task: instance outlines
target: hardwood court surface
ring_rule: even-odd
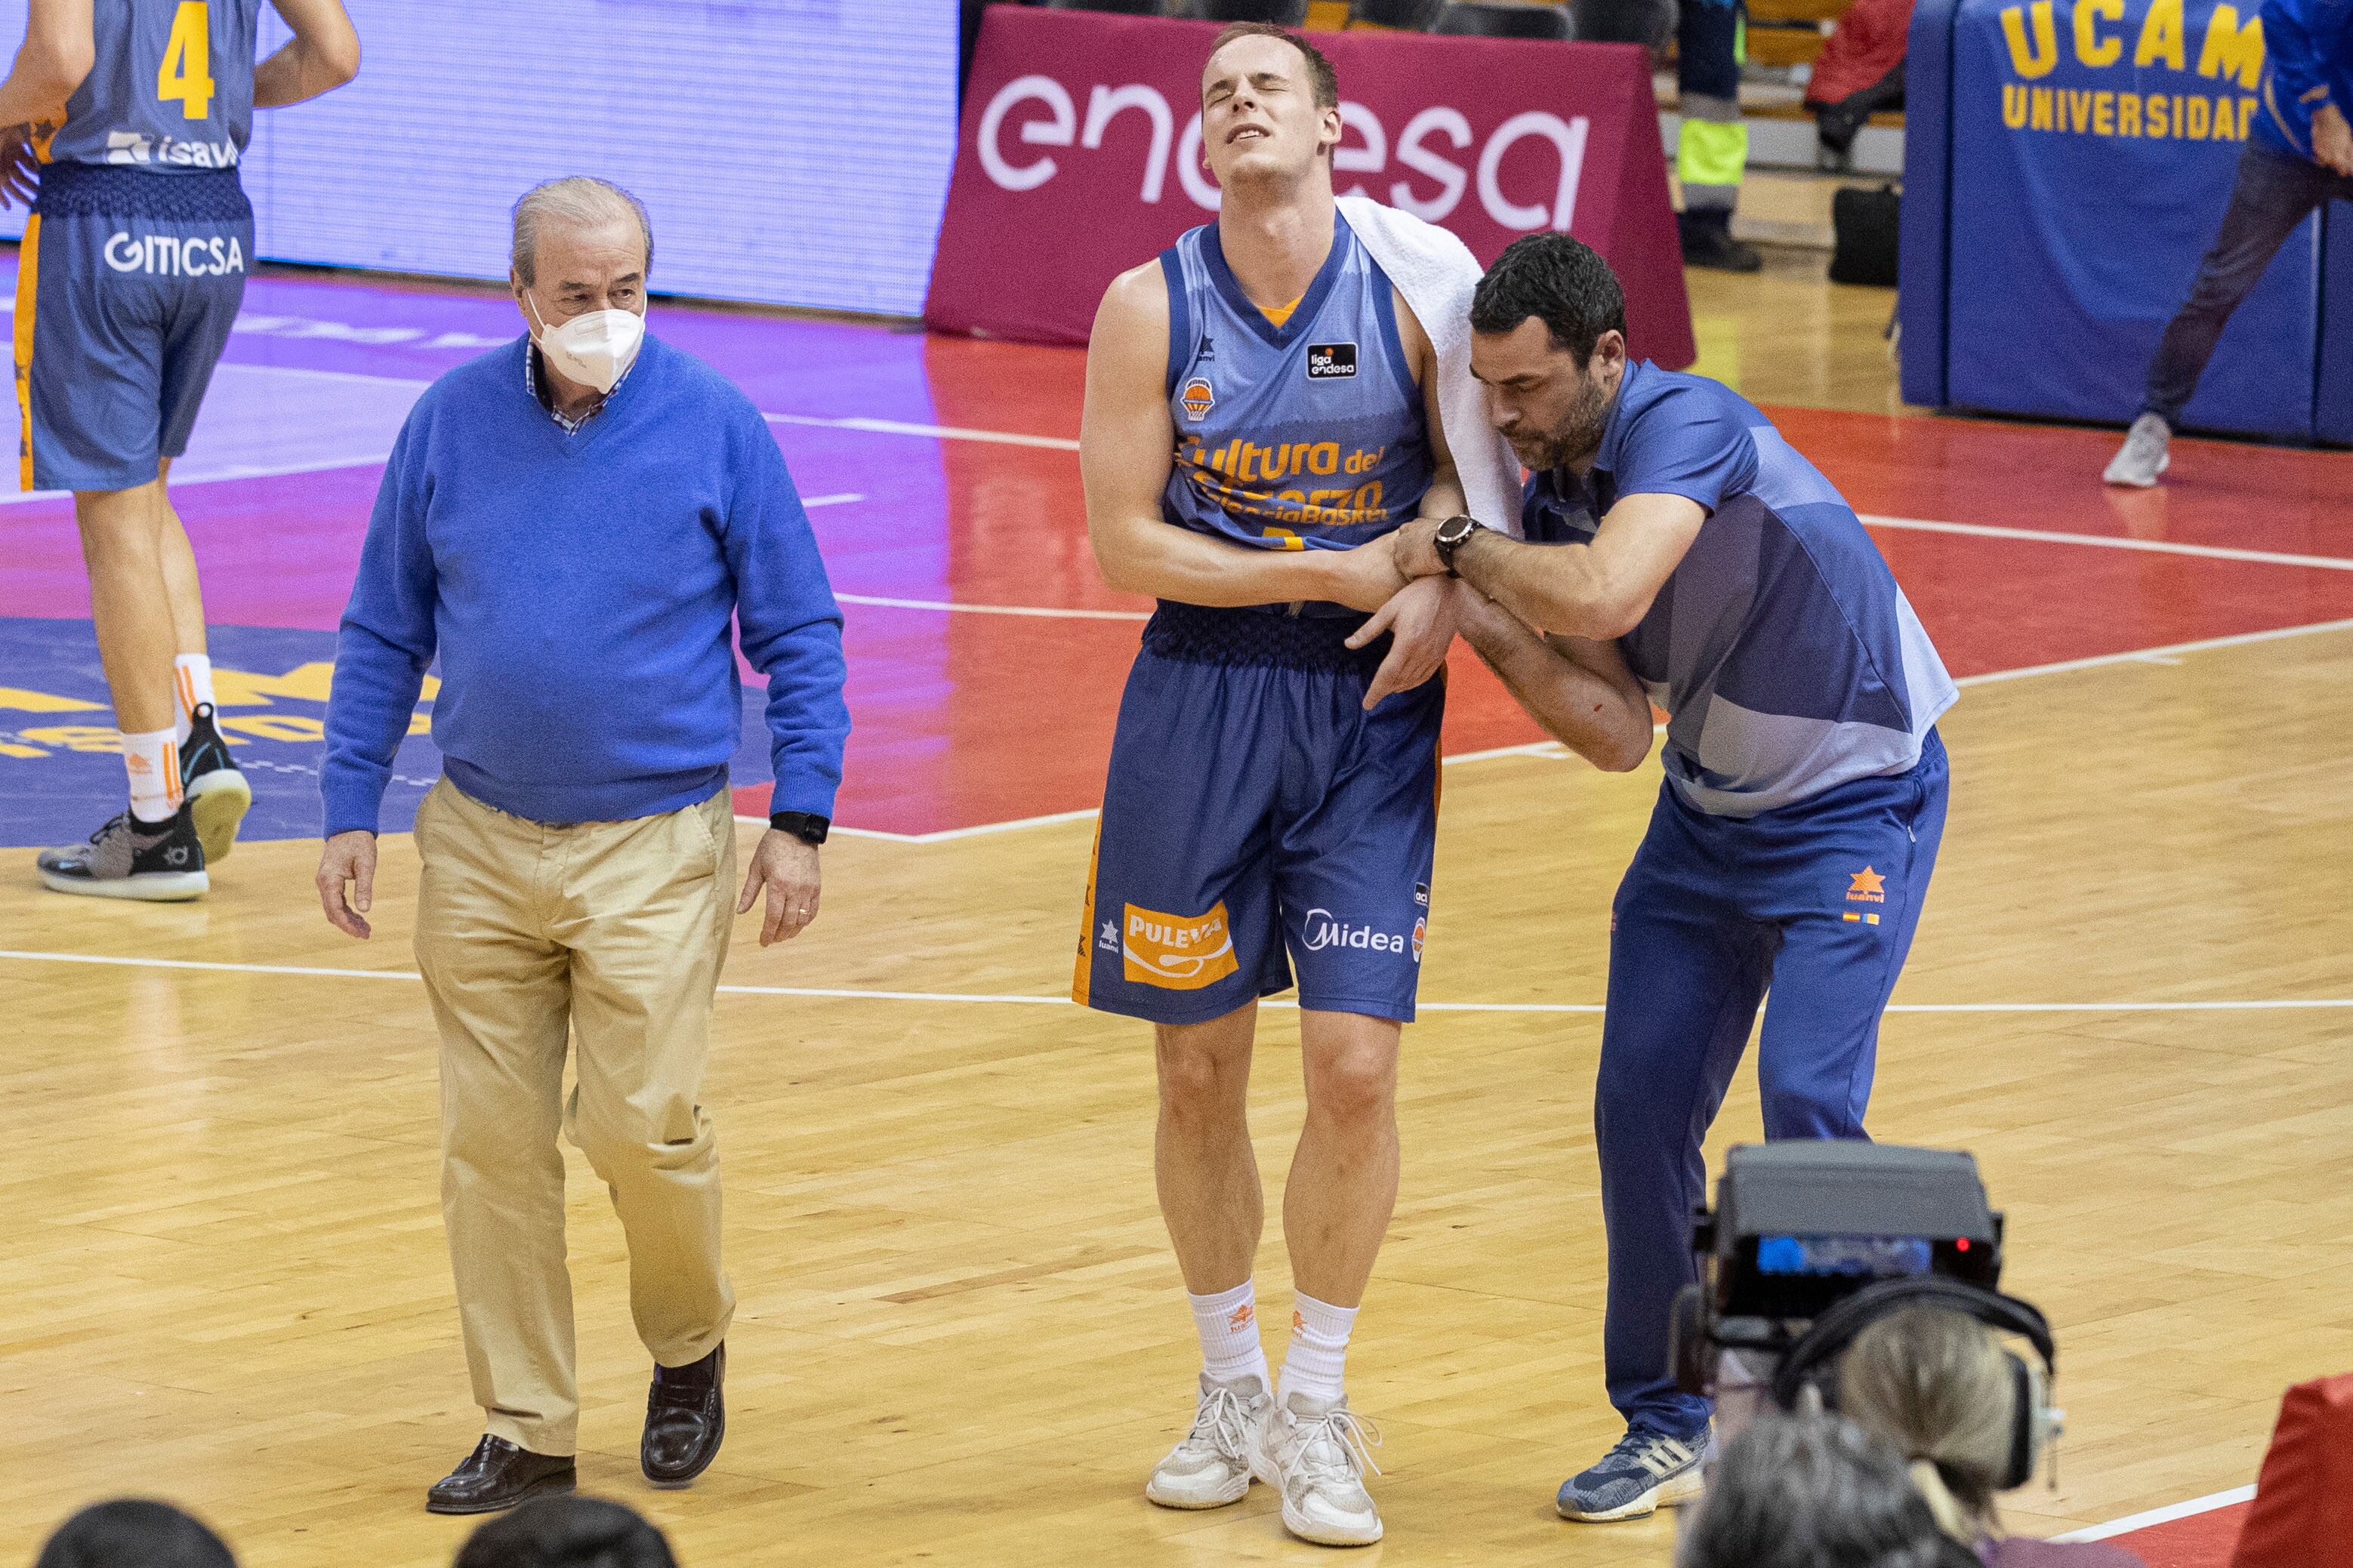
[[[2009,1285],[2050,1310],[2061,1340],[2062,1489],[2014,1493],[2009,1517],[2035,1533],[2111,1519],[2250,1481],[2284,1384],[2353,1366],[2353,900],[2348,899],[2353,625],[2328,629],[2353,574],[2211,557],[1897,531],[1878,536],[1959,672],[1975,677],[2081,657],[2082,666],[1972,683],[1945,723],[1955,781],[1943,859],[1883,1042],[1872,1126],[1881,1139],[1973,1148],[2010,1226]],[[571,1236],[582,1335],[584,1481],[661,1520],[689,1568],[786,1563],[1012,1564],[1332,1560],[1283,1536],[1264,1488],[1231,1510],[1180,1515],[1145,1503],[1142,1477],[1187,1420],[1196,1353],[1151,1191],[1151,1059],[1143,1027],[1050,1002],[1067,984],[1091,823],[1071,819],[937,841],[847,837],[828,848],[826,913],[801,942],[731,959],[721,998],[710,1089],[726,1169],[729,1260],[742,1304],[731,1341],[731,1434],[716,1468],[683,1494],[648,1490],[634,1463],[647,1367],[628,1323],[618,1229],[576,1152]],[[0,1560],[22,1561],[71,1507],[127,1489],[174,1497],[207,1515],[254,1568],[444,1564],[470,1526],[424,1515],[420,1496],[474,1441],[438,1209],[433,1031],[406,947],[416,862],[388,836],[372,944],[343,942],[315,913],[311,840],[241,846],[202,905],[123,908],[40,894],[21,850],[0,866],[0,982],[15,1046],[0,1115],[8,1289],[0,1298]],[[1450,764],[1421,1021],[1408,1035],[1403,1082],[1404,1192],[1350,1360],[1353,1400],[1384,1428],[1386,1542],[1351,1562],[1663,1565],[1672,1522],[1580,1528],[1551,1515],[1552,1489],[1616,1436],[1599,1373],[1601,1249],[1589,1099],[1605,969],[1608,900],[1658,789],[1657,762],[1620,778],[1540,751]],[[2187,445],[2157,542],[2345,558],[2353,543],[2322,502],[2353,482],[2353,458]],[[1293,1016],[1268,1011],[1252,1101],[1271,1217],[1258,1279],[1271,1325],[1285,1318],[1280,1180],[1302,1113]],[[1060,789],[1059,768],[1106,716],[1041,701],[951,731],[950,763]],[[1968,480],[1973,426],[1905,419],[1903,439],[1824,467],[1915,518]],[[1975,504],[1968,521],[2097,531],[2080,480],[2113,437],[2021,431],[2011,510]],[[1068,456],[1015,450],[996,483],[1068,513]],[[1017,626],[949,648],[944,669],[1019,656]],[[1743,1074],[1711,1147],[1757,1134],[1753,1075]],[[1459,670],[1465,721],[1499,725],[1472,673]],[[1004,598],[1020,562],[974,551]],[[2117,660],[2113,652],[2249,634],[2255,637]]]

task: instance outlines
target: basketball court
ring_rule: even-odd
[[[846,616],[853,733],[820,921],[799,942],[730,959],[707,1094],[722,1135],[735,1289],[727,1447],[691,1493],[650,1491],[635,1463],[646,1365],[627,1318],[620,1232],[584,1162],[570,1153],[584,1406],[580,1482],[657,1518],[690,1563],[1103,1563],[1320,1558],[1283,1533],[1270,1497],[1205,1515],[1152,1509],[1140,1482],[1185,1423],[1195,1352],[1151,1182],[1153,1065],[1145,1030],[1066,1002],[1090,839],[1119,693],[1147,605],[1103,589],[1086,541],[1075,454],[1082,353],[777,314],[657,304],[651,330],[717,364],[765,411],[808,506]],[[2098,481],[2113,433],[1904,414],[1880,339],[1886,293],[1834,288],[1779,267],[1755,279],[1692,275],[1701,364],[1756,399],[1856,506],[1965,691],[1943,724],[1955,779],[1942,865],[1883,1037],[1872,1129],[1881,1140],[1974,1150],[2010,1229],[2008,1287],[2049,1310],[2060,1340],[2060,1482],[2007,1499],[2014,1529],[2052,1534],[2213,1497],[2252,1482],[2284,1385],[2353,1364],[2353,900],[2346,896],[2353,754],[2353,455],[2183,440],[2165,488],[2123,496]],[[261,1566],[445,1563],[469,1525],[422,1512],[422,1491],[475,1436],[438,1209],[434,1034],[407,943],[417,863],[402,829],[438,769],[423,703],[389,797],[373,942],[348,942],[318,913],[316,767],[335,635],[383,461],[409,403],[435,376],[516,332],[502,293],[286,271],[257,277],[174,491],[203,566],[222,719],[258,795],[245,840],[199,904],[122,905],[43,894],[29,847],[76,838],[121,788],[69,497],[0,495],[0,990],[16,1028],[0,1210],[14,1260],[0,1307],[0,1555],[22,1560],[72,1507],[129,1488],[195,1508]],[[1457,649],[1421,1022],[1406,1036],[1403,1196],[1360,1321],[1353,1402],[1382,1427],[1384,1555],[1404,1563],[1664,1564],[1672,1521],[1576,1527],[1553,1515],[1552,1489],[1619,1430],[1600,1389],[1601,1235],[1590,1109],[1612,890],[1659,788],[1658,764],[1606,776],[1546,743],[1468,652]],[[1293,1023],[1271,1008],[1251,1103],[1271,1205],[1303,1112]],[[1759,1136],[1753,1076],[1743,1076],[1710,1147]],[[742,809],[765,810],[765,744],[748,707]]]

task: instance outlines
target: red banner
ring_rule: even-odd
[[[1116,273],[1150,259],[1185,230],[1213,218],[1219,195],[1201,162],[1198,83],[1215,24],[995,5],[987,11],[965,102],[962,135],[924,315],[933,329],[1048,342],[1085,342],[1101,294]],[[1335,188],[1398,206],[1453,230],[1484,263],[1524,232],[1566,228],[1609,259],[1625,289],[1631,353],[1676,369],[1692,363],[1695,352],[1647,57],[1635,47],[1355,31],[1316,36],[1340,78],[1345,135],[1335,156]]]

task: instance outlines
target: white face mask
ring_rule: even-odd
[[[534,342],[554,368],[570,379],[593,387],[600,393],[608,393],[633,362],[641,344],[644,330],[642,318],[628,310],[609,309],[582,313],[552,329],[546,326],[527,289],[524,298],[541,329]]]

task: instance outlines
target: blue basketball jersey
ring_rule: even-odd
[[[65,122],[43,148],[44,162],[124,165],[163,174],[234,168],[250,138],[259,0],[94,0],[95,66],[68,102]]]
[[[1161,257],[1171,307],[1166,389],[1176,434],[1176,461],[1163,497],[1163,516],[1173,524],[1261,549],[1350,548],[1387,533],[1413,517],[1434,473],[1424,405],[1398,336],[1392,284],[1345,221],[1335,216],[1333,248],[1313,282],[1281,327],[1249,300],[1227,265],[1214,223],[1190,230]]]

